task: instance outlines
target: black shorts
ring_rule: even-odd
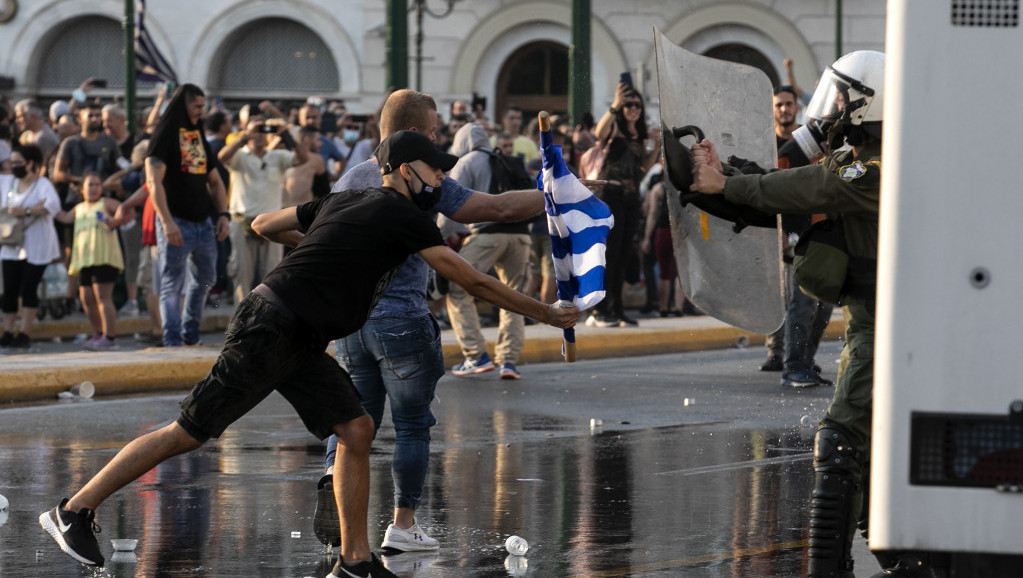
[[[82,268],[79,272],[79,284],[82,286],[88,286],[94,284],[111,283],[115,283],[120,271],[116,268],[109,265],[98,265]]]
[[[308,430],[320,439],[328,438],[335,426],[365,415],[359,396],[348,375],[325,350],[326,344],[312,342],[310,328],[289,310],[254,291],[238,305],[227,330],[225,345],[210,372],[181,403],[182,412],[177,421],[192,437],[201,442],[220,436],[228,426],[253,408],[275,390],[281,393],[296,410]]]

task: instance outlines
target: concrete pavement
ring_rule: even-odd
[[[96,395],[106,395],[189,389],[208,372],[217,358],[221,342],[199,347],[153,348],[134,351],[45,353],[14,354],[14,350],[4,350],[0,362],[0,403],[53,399],[58,394],[83,381],[90,381],[95,385]],[[763,345],[765,336],[742,331],[707,316],[694,316],[678,318],[645,318],[637,316],[640,322],[638,327],[616,328],[592,328],[580,323],[576,328],[578,359],[582,360]],[[541,324],[526,326],[526,341],[519,365],[561,360],[562,330]],[[87,320],[80,313],[60,320],[46,320],[37,325],[33,333],[36,340],[70,339],[90,330]],[[202,328],[203,333],[221,333],[225,329],[231,313],[230,307],[205,310]],[[463,359],[453,332],[449,329],[441,333],[445,362],[448,369]],[[118,319],[119,334],[126,336],[147,331],[149,327],[148,317]],[[837,310],[825,334],[825,339],[838,339],[844,335],[845,323]],[[491,352],[497,336],[497,327],[483,329]]]

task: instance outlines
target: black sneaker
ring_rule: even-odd
[[[27,334],[23,333],[18,333],[11,342],[10,347],[15,348],[28,349],[31,345],[31,339]]]
[[[782,360],[780,358],[771,356],[767,358],[765,362],[758,367],[758,370],[764,372],[778,372],[783,371],[784,367]]]
[[[371,555],[371,560],[362,562],[353,566],[345,565],[339,557],[332,571],[326,578],[398,578],[397,575],[388,570],[379,559],[376,555]]]
[[[314,532],[319,541],[325,545],[336,547],[340,545],[340,524],[338,511],[333,492],[332,475],[324,475],[317,484],[317,498],[314,516]]]
[[[95,535],[101,531],[100,527],[94,522],[95,514],[93,510],[83,508],[76,513],[63,508],[69,500],[65,498],[58,507],[43,513],[39,517],[39,523],[54,539],[63,551],[76,560],[84,564],[102,567],[104,563],[104,558],[100,552],[98,542]]]
[[[14,339],[14,335],[10,332],[5,331],[0,337],[0,347],[9,347]]]

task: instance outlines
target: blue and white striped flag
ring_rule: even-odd
[[[176,73],[157,48],[144,25],[145,0],[137,0],[137,20],[135,28],[135,37],[134,41],[136,76],[136,80],[159,81],[177,81]]]
[[[548,226],[551,239],[559,300],[572,301],[580,310],[591,308],[605,297],[605,261],[606,239],[614,223],[609,207],[595,196],[567,168],[559,146],[554,146],[550,131],[542,131],[541,137],[542,171],[540,178],[544,192]]]

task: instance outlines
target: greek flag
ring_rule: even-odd
[[[593,195],[567,168],[559,146],[554,146],[550,131],[542,131],[541,136],[542,172],[538,179],[544,191],[545,205],[553,253],[558,299],[574,302],[580,310],[591,308],[604,298],[605,259],[606,239],[614,223],[609,207]]]
[[[177,81],[176,73],[157,48],[145,27],[144,20],[145,4],[144,0],[137,0],[137,18],[134,43],[136,75],[136,79],[156,82],[165,81]]]

